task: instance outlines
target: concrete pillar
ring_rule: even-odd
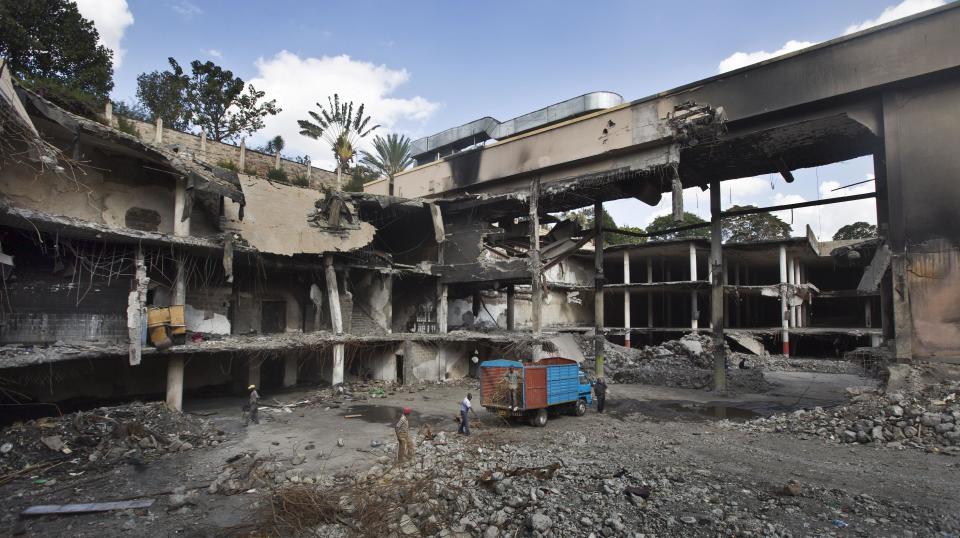
[[[437,318],[438,332],[443,334],[448,332],[448,289],[447,285],[438,281],[437,286],[438,307],[437,305]]]
[[[529,250],[531,279],[531,314],[532,334],[534,338],[538,339],[542,337],[541,326],[542,292],[541,280],[542,266],[540,251],[539,226],[539,210],[540,180],[539,176],[532,180],[529,202],[530,234],[530,246]],[[532,360],[535,361],[539,359],[542,352],[542,345],[536,342],[532,347]]]
[[[392,307],[393,303],[393,275],[389,273],[382,276],[387,296],[387,301],[384,308],[386,330],[387,334],[392,334],[393,316],[393,311]]]
[[[168,358],[167,371],[166,398],[166,405],[170,410],[181,412],[182,408],[184,374],[185,364],[182,355],[172,355]]]
[[[279,150],[278,150],[275,155],[275,164],[274,168],[279,169],[280,169],[281,154]]]
[[[202,157],[206,157],[207,145],[207,135],[205,131],[202,131],[200,137],[200,153]]]
[[[261,361],[256,358],[248,358],[248,364],[247,385],[252,385],[256,386],[258,390],[261,388]]]
[[[189,236],[191,225],[190,218],[184,218],[189,200],[187,195],[186,186],[186,180],[182,178],[176,179],[175,194],[174,221],[174,235],[180,237]],[[176,264],[176,273],[173,294],[173,304],[178,305],[182,305],[186,303],[185,299],[186,289],[186,274],[183,261],[177,259]],[[158,119],[158,122],[163,121]]]
[[[507,330],[511,331],[515,330],[515,287],[513,284],[509,284],[506,291],[507,297],[507,305],[506,318]]]
[[[288,355],[284,357],[283,387],[290,387],[296,385],[298,380],[298,358],[294,355]]]
[[[595,246],[594,259],[594,267],[595,271],[594,280],[594,305],[595,309],[594,338],[595,370],[597,377],[604,377],[603,367],[605,356],[605,337],[604,330],[605,326],[604,315],[604,290],[603,286],[605,282],[603,262],[603,251],[604,245],[602,227],[603,205],[602,201],[594,201],[594,242]]]
[[[630,333],[631,321],[631,295],[630,290],[626,289],[624,291],[624,320],[625,334],[624,347],[631,348],[631,337]],[[630,272],[630,264],[629,251],[625,250],[623,254],[624,283],[628,285],[631,281]]]
[[[724,288],[723,301],[724,309],[724,319],[727,327],[731,327],[730,307],[729,300],[726,293],[726,288]],[[722,284],[725,286],[729,285],[728,262],[727,258],[722,259]]]
[[[753,322],[752,317],[752,299],[749,295],[745,295],[743,299],[744,305],[744,317],[741,326],[746,327],[751,326]],[[749,265],[745,265],[743,268],[743,285],[748,286],[750,285],[750,274]]]
[[[783,354],[789,356],[790,352],[789,341],[789,320],[787,296],[786,286],[788,273],[787,258],[786,250],[784,245],[780,245],[779,250],[780,288],[780,302]]]
[[[787,266],[787,283],[792,286],[796,284],[794,278],[795,272],[795,258],[789,256]],[[796,327],[796,315],[795,308],[788,304],[789,314],[789,323],[790,327]],[[791,296],[793,293],[792,287],[790,294]]]
[[[738,300],[733,309],[736,315],[735,324],[730,324],[730,326],[743,326],[743,322],[741,306],[740,302],[744,302],[742,297],[739,294],[739,289],[736,296]],[[740,276],[740,271],[741,267],[739,263],[734,264],[734,285],[738,287],[741,283]]]
[[[111,101],[107,100],[105,107],[104,114],[105,120],[108,126],[113,126],[113,106]]]
[[[698,299],[696,290],[692,290],[690,293],[691,303],[691,329],[698,329]],[[689,244],[690,280],[692,282],[697,280],[697,266],[696,249],[692,240]]]
[[[664,327],[671,327],[673,323],[672,314],[672,295],[669,293],[663,293],[662,296],[664,299],[665,316],[666,320]],[[672,276],[669,264],[664,259],[663,273],[665,282],[672,282]]]
[[[653,320],[653,292],[649,290],[646,294],[647,306],[647,327],[650,328],[654,327]],[[653,282],[653,262],[652,257],[647,257],[647,262],[646,266],[647,270],[647,283],[649,284]]]
[[[336,272],[333,266],[333,256],[327,253],[324,257],[325,274],[331,317],[332,328],[337,335],[343,334],[343,325],[340,304],[340,298],[339,289]],[[335,385],[343,383],[344,377],[344,344],[339,343],[334,344],[333,355],[333,364],[331,384]]]
[[[162,118],[157,118],[155,126],[155,137],[154,144],[158,145],[162,144],[163,122]]]
[[[865,327],[872,328],[872,316],[871,307],[869,299],[865,299],[864,305]]]
[[[338,343],[333,345],[333,368],[331,382],[332,385],[342,384],[344,381],[344,367],[345,345],[342,343]]]
[[[241,140],[239,148],[239,152],[238,169],[240,173],[244,173],[245,169],[245,155],[246,151],[245,140]]]
[[[796,258],[794,265],[794,284],[799,287],[801,283],[800,277],[800,273],[801,263],[799,258]],[[801,305],[793,306],[794,313],[795,327],[802,327],[803,325],[801,314]]]
[[[722,249],[722,234],[720,184],[720,180],[712,180],[710,186],[711,228],[711,263],[709,269],[712,276],[711,285],[711,318],[712,338],[714,350],[713,362],[714,378],[714,390],[718,393],[724,394],[727,388],[726,371],[726,361],[724,341],[724,330],[725,324],[723,312],[723,287],[722,264],[723,260]]]

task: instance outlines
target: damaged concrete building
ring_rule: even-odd
[[[632,102],[608,91],[588,94],[503,122],[487,117],[414,142],[415,168],[366,186],[364,193],[336,192],[329,187],[329,172],[306,166],[310,187],[283,184],[216,165],[227,158],[245,172],[248,151],[143,123],[133,137],[114,128],[108,112],[102,123],[74,116],[4,78],[2,97],[4,163],[0,169],[1,375],[5,387],[38,402],[164,394],[170,407],[180,409],[185,390],[289,386],[302,381],[391,380],[410,382],[470,376],[474,358],[528,358],[548,353],[582,358],[571,333],[593,333],[600,374],[604,340],[630,345],[658,342],[691,331],[709,331],[717,342],[728,337],[775,351],[825,354],[856,345],[888,346],[895,358],[955,361],[960,357],[960,311],[954,299],[960,286],[959,156],[952,148],[960,115],[960,8],[951,5]],[[772,172],[793,182],[792,170],[873,155],[876,192],[756,210],[771,211],[874,197],[880,238],[855,245],[831,245],[808,236],[750,244],[722,244],[721,221],[745,212],[721,209],[720,182]],[[555,214],[629,197],[653,205],[670,193],[676,215],[682,215],[682,190],[694,186],[711,192],[711,239],[659,241],[605,248],[602,234],[624,230],[587,229]],[[716,346],[716,388],[725,384],[724,346]]]

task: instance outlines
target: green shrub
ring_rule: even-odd
[[[285,183],[289,181],[287,173],[284,169],[280,168],[271,168],[267,173],[267,178],[272,181],[284,182]]]
[[[309,179],[305,176],[297,174],[293,179],[292,182],[293,185],[304,187],[309,187],[310,185]]]
[[[122,132],[135,137],[139,137],[139,134],[133,122],[122,116],[117,116],[117,129]]]
[[[218,167],[233,171],[238,173],[239,170],[235,162],[224,160],[219,160],[216,164]]]

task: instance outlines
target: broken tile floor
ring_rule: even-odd
[[[380,399],[375,388],[354,392],[355,401],[336,394],[317,403],[291,406],[312,399],[319,390],[308,387],[264,396],[261,424],[243,427],[240,398],[210,398],[185,402],[185,412],[206,418],[227,435],[219,445],[167,455],[144,465],[117,465],[100,474],[63,478],[51,486],[28,476],[2,485],[0,493],[7,501],[1,524],[7,533],[40,536],[228,536],[264,533],[263,512],[269,509],[268,487],[228,495],[210,492],[210,485],[232,461],[247,453],[277,463],[298,478],[325,481],[336,475],[361,476],[369,467],[388,468],[397,442],[389,424],[404,405],[413,408],[413,429],[428,425],[433,433],[442,432],[444,441],[417,439],[419,460],[411,474],[431,467],[465,476],[476,473],[463,495],[484,498],[482,505],[436,532],[408,517],[394,531],[426,535],[503,536],[594,536],[833,535],[950,535],[960,530],[956,498],[942,493],[953,490],[960,475],[957,457],[855,444],[835,444],[820,438],[783,433],[762,433],[730,423],[801,408],[838,405],[849,399],[848,387],[875,386],[875,380],[855,375],[806,372],[766,372],[773,389],[767,393],[720,397],[707,391],[628,384],[611,384],[607,413],[600,415],[592,407],[584,417],[554,416],[543,429],[505,422],[478,407],[479,421],[470,440],[455,435],[458,400],[477,387],[468,381],[452,385],[388,388]],[[31,505],[136,499],[156,499],[151,508],[95,514],[17,518],[20,511]],[[533,495],[520,477],[492,487],[480,484],[481,469],[546,464],[561,461],[558,475],[534,485]],[[645,501],[622,493],[623,486],[641,483],[653,491]],[[318,535],[351,534],[348,528],[318,527]],[[791,480],[800,490],[796,497],[782,492]],[[179,485],[186,488],[185,494],[172,493]]]

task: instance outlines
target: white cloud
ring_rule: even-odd
[[[867,20],[861,23],[849,26],[844,33],[845,35],[857,32],[917,13],[923,11],[944,5],[944,0],[905,0],[894,6],[887,7],[877,18]]]
[[[207,55],[217,58],[221,58],[223,57],[223,53],[217,49],[209,49],[204,51]]]
[[[800,236],[804,234],[808,224],[821,241],[830,240],[839,228],[847,224],[859,221],[876,224],[876,199],[865,199],[829,205],[811,207],[775,212],[774,214],[792,226],[793,236]],[[871,182],[835,191],[841,184],[835,181],[826,181],[820,184],[820,198],[825,199],[873,192],[875,183]],[[796,194],[786,195],[778,193],[773,196],[772,205],[792,204],[807,201],[804,197]]]
[[[83,17],[92,21],[99,35],[100,43],[113,51],[113,65],[115,69],[121,66],[126,49],[119,47],[127,28],[135,22],[126,0],[75,0],[78,10]]]
[[[746,52],[736,52],[721,61],[718,66],[718,71],[721,73],[733,70],[802,49],[816,44],[815,42],[791,40],[778,50],[771,52],[764,51]]]
[[[410,79],[410,73],[404,69],[398,70],[345,56],[303,57],[285,50],[270,58],[261,58],[256,61],[258,75],[248,82],[258,90],[265,91],[268,99],[276,99],[279,106],[283,109],[281,113],[266,119],[266,128],[257,134],[266,138],[279,134],[283,136],[291,153],[309,154],[316,165],[330,168],[334,165],[329,147],[321,141],[312,140],[300,135],[297,120],[308,118],[308,111],[315,110],[317,101],[326,105],[327,97],[337,93],[344,99],[365,105],[365,113],[371,115],[373,123],[382,125],[376,132],[392,131],[411,122],[423,122],[431,116],[439,105],[419,96],[408,98],[393,97],[394,92]]]
[[[184,18],[189,20],[195,16],[203,14],[204,12],[200,7],[186,0],[180,0],[179,2],[175,3],[170,6],[172,10]]]

